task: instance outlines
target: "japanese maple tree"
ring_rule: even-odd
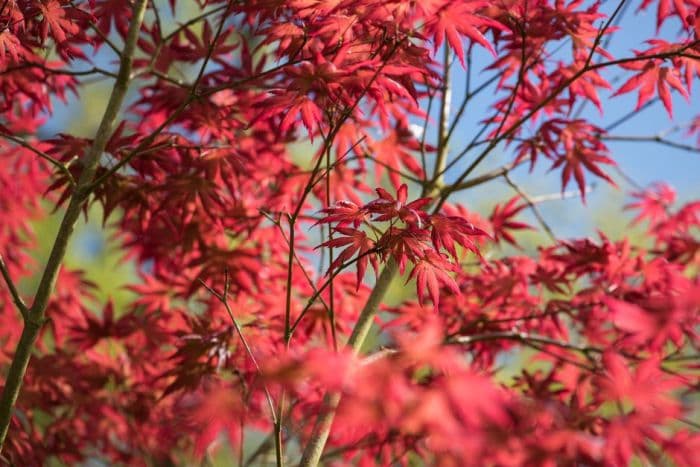
[[[557,236],[538,207],[543,198],[528,194],[514,179],[514,173],[540,177],[543,168],[560,176],[561,198],[575,196],[585,203],[592,181],[626,188],[631,178],[618,171],[613,141],[633,141],[700,154],[700,113],[689,122],[667,124],[680,97],[695,103],[700,77],[700,2],[696,0],[616,0],[612,2],[533,0],[0,0],[0,382],[0,453],[9,465],[74,464],[91,460],[130,465],[175,465],[208,458],[227,446],[244,466],[272,460],[278,465],[626,465],[630,463],[697,465],[700,374],[700,200],[678,206],[674,189],[665,183],[632,189],[633,222],[645,229],[644,239]],[[126,305],[98,299],[101,285],[64,263],[77,221],[98,214],[111,233],[108,243],[138,271],[128,287],[135,299]],[[110,82],[109,96],[93,136],[47,130],[64,107],[88,98],[87,87],[96,79]],[[652,105],[659,104],[658,135],[628,137],[614,131]],[[503,180],[515,194],[478,200],[457,195]],[[35,226],[56,211],[62,219],[54,239],[38,238]],[[646,10],[654,13],[657,28],[626,27],[623,20]],[[522,232],[540,232],[537,249],[519,246]],[[49,258],[36,260],[40,242],[52,242]],[[632,46],[618,55],[610,47],[623,36]],[[483,170],[497,153],[507,157],[504,165]]]

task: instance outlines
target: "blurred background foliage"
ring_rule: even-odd
[[[95,310],[98,314],[106,302],[112,299],[117,315],[135,296],[123,287],[139,281],[134,262],[125,258],[109,222],[103,227],[103,212],[97,204],[89,208],[87,219],[82,218],[72,239],[65,263],[68,268],[84,270],[87,279],[97,284]],[[619,188],[599,183],[592,188],[587,204],[583,205],[579,197],[543,202],[538,207],[556,234],[562,238],[573,236],[595,236],[598,229],[614,240],[626,236],[635,244],[648,245],[643,226],[630,226],[631,214],[621,211],[631,187],[623,177],[617,177]],[[652,143],[634,146],[611,144],[613,155],[625,173],[631,172],[639,184],[645,186],[660,178],[679,188],[679,200],[696,199],[700,194],[697,178],[700,168],[697,155],[682,154],[672,149],[654,147]],[[54,101],[54,112],[42,129],[41,138],[47,138],[63,132],[89,138],[93,136],[106,104],[112,85],[111,80],[87,78],[80,87],[80,96],[70,96],[66,102]],[[459,194],[452,199],[487,217],[496,203],[503,202],[516,194],[504,180],[496,181]],[[38,281],[38,274],[48,255],[60,222],[60,213],[55,212],[34,224],[34,230],[40,246],[33,253],[37,274],[19,285],[25,292],[32,293]],[[548,174],[546,164],[540,164],[531,175],[526,166],[513,171],[513,179],[523,191],[531,196],[556,195],[559,191],[559,174]],[[525,209],[520,217],[537,229],[516,233],[521,248],[507,246],[486,254],[495,258],[516,252],[523,254],[534,253],[538,245],[550,244],[551,240],[543,233],[531,212]],[[180,1],[173,13],[166,0],[158,0],[165,34],[200,12],[196,2]],[[528,351],[506,356],[502,361],[503,369],[498,376],[503,383],[508,383],[524,366],[532,370],[543,363],[532,362]],[[387,298],[387,305],[394,305],[414,295],[414,285],[405,285],[405,277],[395,279]],[[623,127],[651,135],[665,129],[659,128],[652,110],[633,119],[636,125]],[[315,146],[310,143],[296,143],[290,149],[293,159],[301,165],[309,164],[317,146],[317,140]],[[456,149],[468,141],[478,128],[478,121],[468,121],[458,126],[453,144]],[[208,459],[208,466],[228,466],[236,463],[237,455],[224,446]],[[691,101],[674,100],[678,122],[690,116],[692,109],[700,107],[699,98],[693,97]],[[103,47],[92,57],[98,65],[110,69],[116,69],[115,57],[108,47]],[[612,119],[631,108],[629,99],[605,101]],[[509,149],[504,149],[481,168],[483,172],[509,162]],[[488,92],[471,104],[480,118],[493,97]],[[246,452],[253,452],[263,440],[263,434],[247,435]],[[196,65],[189,69],[171,70],[184,79],[191,78],[196,69]],[[453,83],[464,82],[464,71],[456,65],[453,69]],[[625,21],[650,22],[653,15],[642,13],[640,18],[631,16]],[[477,51],[474,62],[476,78],[482,77],[479,56]],[[375,347],[380,340],[377,331],[367,342],[366,348]],[[459,103],[461,88],[456,83],[455,99]],[[319,232],[309,231],[308,236],[320,239]],[[130,102],[136,99],[135,86],[131,89]],[[193,27],[193,32],[201,35],[201,25]],[[414,185],[410,191],[416,197],[419,191]],[[120,44],[119,36],[111,35],[115,43]],[[447,173],[447,182],[455,174]],[[47,203],[46,207],[49,212],[54,208]]]

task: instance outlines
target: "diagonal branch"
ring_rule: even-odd
[[[262,371],[256,359],[248,342],[243,333],[240,325],[234,315],[228,302],[228,292],[230,281],[228,270],[225,270],[225,283],[224,292],[220,293],[216,291],[210,286],[200,279],[199,280],[200,284],[218,300],[222,303],[229,316],[249,358],[253,364],[258,375],[262,376]],[[263,384],[263,388],[270,411],[273,424],[277,424],[277,417],[272,396],[266,385]]]
[[[41,158],[45,160],[58,169],[62,174],[66,176],[71,187],[76,187],[76,182],[68,168],[69,163],[63,163],[44,152],[34,147],[22,138],[0,131],[0,136],[7,139],[32,152]]]
[[[503,176],[509,186],[521,196],[528,206],[546,233],[552,242],[556,244],[558,241],[551,227],[550,227],[531,197],[515,183],[506,172]]]
[[[20,296],[12,279],[3,257],[0,254],[0,272],[3,278],[6,283],[15,304],[25,321],[28,317],[28,307]]]

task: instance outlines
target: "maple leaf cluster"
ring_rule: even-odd
[[[428,198],[423,198],[407,203],[408,187],[403,183],[398,189],[395,197],[382,188],[377,189],[378,198],[362,206],[346,201],[322,210],[325,215],[319,223],[337,223],[333,230],[342,235],[322,243],[319,247],[346,247],[330,265],[329,273],[337,270],[357,254],[357,288],[362,281],[369,261],[377,272],[380,257],[384,262],[390,259],[398,264],[399,269],[403,274],[409,261],[413,267],[409,280],[415,276],[418,296],[422,303],[424,290],[428,293],[436,307],[438,306],[441,286],[457,291],[457,286],[448,272],[457,268],[457,264],[449,260],[459,260],[456,250],[457,245],[478,254],[478,249],[471,237],[487,234],[461,217],[426,213],[422,209],[432,201]],[[384,231],[374,225],[381,222],[390,223]],[[371,235],[360,229],[361,225],[367,226]],[[450,256],[440,252],[444,249]]]
[[[697,397],[700,306],[700,201],[677,204],[675,191],[665,183],[635,190],[628,206],[641,241],[599,233],[596,238],[551,238],[530,249],[519,234],[548,231],[537,209],[539,201],[517,187],[521,167],[547,160],[563,191],[573,182],[584,199],[592,175],[615,186],[616,128],[658,101],[671,117],[676,94],[689,100],[700,76],[700,6],[696,0],[644,0],[634,5],[552,0],[201,0],[136,1],[12,0],[0,2],[0,353],[0,415],[2,462],[30,466],[100,462],[123,465],[172,465],[220,455],[224,444],[250,466],[276,456],[278,462],[311,465],[316,442],[321,461],[341,465],[625,465],[633,463],[696,465],[700,444]],[[130,300],[102,299],[100,282],[62,260],[79,213],[110,228],[107,242],[136,273],[127,279]],[[110,102],[93,137],[90,122],[64,126],[65,114],[92,99],[90,84],[109,80]],[[700,116],[671,130],[689,136],[669,146],[699,153]],[[518,195],[501,199],[497,188],[484,200],[459,195],[503,177]],[[624,16],[655,8],[657,32],[625,28]],[[637,101],[611,124],[600,123],[619,96],[637,92]],[[48,262],[40,252],[54,240],[42,225],[53,215],[65,216]],[[473,172],[496,151],[502,151],[507,163],[492,171]],[[611,54],[618,34],[635,41],[632,52]],[[474,140],[462,147],[463,120],[476,126]],[[26,373],[17,370],[20,356],[30,357]],[[669,145],[665,134],[644,141]],[[127,96],[114,110],[113,95]],[[267,439],[252,450],[250,439]],[[672,22],[678,35],[665,32]]]

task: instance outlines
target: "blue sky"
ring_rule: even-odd
[[[694,153],[649,142],[607,142],[612,157],[626,174],[644,187],[658,181],[666,181],[678,191],[680,201],[700,198],[700,153]],[[596,184],[585,206],[577,199],[546,203],[541,206],[542,212],[552,224],[557,234],[564,236],[593,234],[600,219],[601,210],[614,211],[606,208],[620,204],[629,199],[625,197],[633,188],[618,175],[613,168],[608,172],[616,181],[619,188],[614,188],[591,174],[586,175],[587,182]],[[700,81],[696,78],[689,102],[676,93],[673,97],[674,119],[670,120],[662,104],[658,101],[616,128],[611,134],[622,136],[654,136],[676,125],[682,126],[700,113]],[[642,50],[646,48],[644,40],[655,36],[655,5],[649,11],[635,13],[631,7],[625,14],[607,49],[616,58],[631,56],[634,49]],[[550,162],[539,158],[538,165],[531,175],[526,166],[515,170],[512,177],[527,193],[533,196],[560,192],[560,170],[548,173]],[[636,107],[637,91],[608,99],[610,93],[601,93],[604,110],[604,116],[592,105],[587,105],[581,116],[599,127],[604,127],[624,116]],[[471,102],[458,128],[451,148],[456,153],[479,129],[478,121],[487,115],[486,110],[494,99],[494,87],[488,89]],[[461,194],[456,198],[467,205],[475,205],[483,208],[503,199],[504,194],[512,195],[513,191],[502,180]],[[486,51],[475,49],[473,59],[472,89],[493,75],[493,71],[482,71],[492,58]],[[452,81],[454,85],[453,115],[464,93],[465,72],[456,61],[452,69]],[[503,148],[494,152],[475,174],[499,166],[512,160],[512,150]],[[677,21],[672,19],[667,21],[657,37],[673,41],[679,30]],[[602,73],[615,90],[625,81],[619,79],[619,69],[610,69]],[[670,134],[667,138],[685,144],[697,144],[697,137],[689,138],[684,130]],[[467,159],[449,172],[446,177],[448,182],[458,176],[471,160]],[[603,9],[608,12],[618,4],[608,1]],[[577,189],[571,181],[566,191]]]

